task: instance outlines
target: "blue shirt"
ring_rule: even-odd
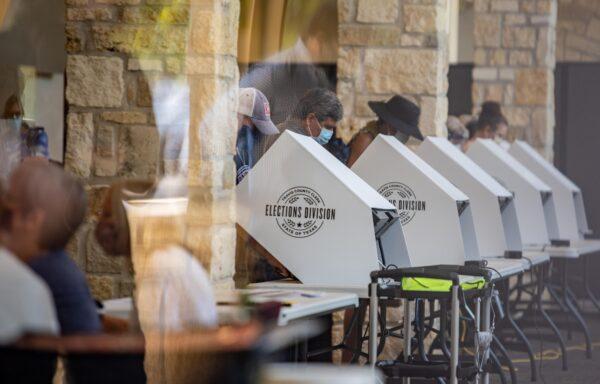
[[[62,335],[79,334],[99,333],[102,329],[100,320],[95,303],[90,293],[85,276],[65,251],[61,250],[48,253],[41,257],[35,259],[29,264],[33,271],[43,279],[49,287],[52,294]]]

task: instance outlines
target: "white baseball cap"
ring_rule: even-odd
[[[280,132],[270,119],[270,106],[266,97],[262,92],[255,88],[241,88],[239,91],[239,96],[238,113],[249,117],[262,134],[269,135],[277,134]]]

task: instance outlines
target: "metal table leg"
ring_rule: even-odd
[[[505,316],[509,324],[514,331],[517,336],[521,341],[525,347],[530,361],[531,377],[531,381],[537,381],[537,370],[535,358],[532,346],[524,333],[516,323],[512,315],[509,302],[510,296],[509,285],[509,281],[507,278],[504,283],[503,292],[503,298],[505,309]]]
[[[548,275],[549,266],[541,265],[538,271],[538,290],[536,298],[537,307],[540,313],[555,335],[558,341],[562,356],[562,369],[567,371],[568,367],[568,360],[567,355],[566,344],[559,329],[550,317],[543,307],[542,298],[546,285],[546,279]]]
[[[589,272],[590,268],[589,263],[590,258],[587,256],[583,256],[584,260],[584,286],[587,296],[599,312],[600,310],[600,302],[593,292],[589,284]]]
[[[591,336],[587,324],[575,306],[571,301],[568,294],[568,285],[567,276],[568,278],[567,260],[562,260],[561,279],[563,295],[563,300],[565,305],[568,309],[570,313],[574,318],[579,325],[584,335],[586,344],[586,356],[589,360],[592,355],[592,347]]]

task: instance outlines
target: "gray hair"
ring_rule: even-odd
[[[323,121],[329,117],[336,121],[336,122],[341,120],[343,116],[343,106],[335,93],[324,88],[314,88],[307,91],[299,101],[292,115],[293,117],[303,119],[307,117],[310,113],[314,113],[319,121]]]

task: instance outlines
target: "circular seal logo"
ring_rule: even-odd
[[[403,226],[409,223],[414,217],[417,211],[425,211],[425,202],[417,199],[415,194],[409,186],[399,182],[391,182],[383,185],[377,191],[384,197],[398,210],[400,221]]]
[[[267,204],[265,211],[266,216],[270,216],[275,217],[277,225],[282,231],[290,236],[297,238],[303,238],[311,236],[321,229],[325,221],[335,220],[335,209],[326,207],[322,197],[314,190],[308,187],[303,187],[299,186],[288,189],[279,197],[276,204]]]

